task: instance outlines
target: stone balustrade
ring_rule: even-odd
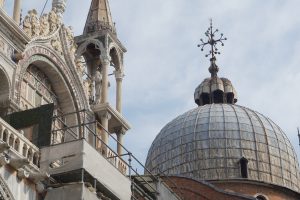
[[[0,119],[0,140],[2,144],[7,144],[10,150],[15,152],[16,153],[21,157],[28,159],[29,163],[35,165],[35,166],[39,166],[39,148],[30,142],[27,138],[12,127],[1,118]]]
[[[107,160],[117,168],[122,174],[126,175],[128,167],[125,161],[119,157],[118,157],[116,153],[109,149],[107,149]]]

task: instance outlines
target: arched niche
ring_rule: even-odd
[[[96,70],[100,67],[101,63],[100,56],[105,53],[105,49],[103,44],[101,41],[94,39],[90,39],[85,42],[78,47],[76,54],[77,55],[76,59],[78,59],[81,57],[83,57],[85,61],[87,69],[88,70],[86,70],[89,77],[92,78],[95,74]]]
[[[44,56],[40,55],[34,55],[30,58],[29,58],[26,66],[23,66],[20,76],[19,97],[18,96],[20,106],[22,106],[22,91],[24,90],[23,86],[23,82],[27,80],[26,74],[28,73],[28,69],[33,66],[43,73],[49,81],[50,87],[57,99],[57,104],[61,112],[54,114],[62,118],[54,118],[53,125],[53,129],[57,129],[54,125],[58,123],[57,120],[59,119],[59,123],[61,124],[61,127],[71,127],[75,126],[79,124],[79,118],[77,112],[76,114],[77,108],[74,95],[72,92],[72,88],[67,80],[66,74],[55,64],[51,60]],[[78,138],[79,134],[78,128],[74,128],[72,129],[67,129],[66,131],[62,132],[64,141],[69,141]],[[33,74],[32,77],[36,77]]]
[[[115,75],[116,73],[121,71],[121,64],[120,55],[116,47],[112,46],[111,47],[109,51],[109,55],[111,59],[111,61],[110,66],[108,70],[109,78],[108,77],[109,83],[109,101],[111,105],[116,107],[116,103],[117,85]]]
[[[114,44],[113,42],[110,46],[109,50],[109,54],[111,58],[111,64],[115,69],[117,71],[123,70],[122,67],[122,57],[118,49]]]
[[[9,105],[8,106],[10,91],[10,83],[7,75],[1,67],[0,68],[0,117],[2,117],[6,115],[7,114],[7,110]]]

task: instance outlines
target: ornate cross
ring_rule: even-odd
[[[205,34],[208,38],[208,39],[205,43],[203,39],[200,39],[201,43],[202,44],[198,44],[198,48],[199,46],[201,49],[201,51],[203,51],[205,46],[208,45],[212,46],[211,47],[211,49],[208,54],[205,55],[207,58],[210,54],[213,61],[215,59],[215,55],[220,54],[221,54],[218,48],[217,49],[217,44],[220,43],[223,47],[224,45],[223,41],[227,40],[227,38],[224,38],[224,36],[222,32],[219,38],[220,39],[215,39],[215,34],[219,31],[218,29],[214,30],[213,29],[212,19],[210,19],[210,27],[208,29],[205,33]]]

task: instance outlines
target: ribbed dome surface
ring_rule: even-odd
[[[161,131],[154,141],[149,151],[146,163],[146,167],[153,173],[159,173],[158,169],[169,175],[178,175],[203,180],[220,180],[237,179],[242,178],[241,173],[240,158],[245,157],[248,161],[248,179],[255,180],[287,187],[294,190],[299,191],[299,166],[295,152],[290,142],[282,130],[273,122],[268,118],[256,112],[244,107],[228,104],[209,104],[194,109],[178,117],[166,125]]]

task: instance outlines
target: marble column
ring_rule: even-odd
[[[111,115],[107,112],[106,112],[102,114],[101,119],[101,123],[104,129],[103,128],[102,135],[102,139],[105,144],[108,145],[109,135],[109,133],[104,130],[107,130],[108,132],[108,126],[110,118],[111,120]]]
[[[120,70],[119,70],[115,72],[116,84],[116,110],[120,113],[122,113],[122,81],[124,76],[122,71]]]
[[[117,139],[119,143],[118,143],[117,147],[117,151],[118,155],[122,155],[123,153],[123,149],[122,144],[123,146],[123,140],[125,132],[126,131],[120,131],[115,135],[117,135]]]
[[[108,101],[108,71],[110,64],[110,56],[106,55],[102,55],[104,56],[101,56],[102,70],[102,94],[101,103],[107,103]]]
[[[17,22],[18,25],[20,23],[21,11],[21,0],[15,0],[14,3],[13,18],[15,22]]]

